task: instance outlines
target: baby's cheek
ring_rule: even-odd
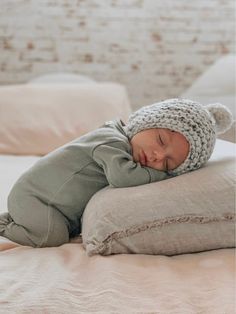
[[[156,163],[149,163],[148,166],[149,167],[157,170],[164,171],[162,163],[158,162]]]

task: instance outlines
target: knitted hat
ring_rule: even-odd
[[[228,130],[231,126],[233,121],[232,115],[227,107],[219,103],[211,104],[204,106],[198,102],[186,99],[179,99],[169,99],[147,106],[143,107],[130,115],[126,128],[127,135],[130,139],[137,133],[144,130],[154,128],[166,128],[180,133],[186,138],[189,143],[190,147],[188,155],[183,163],[173,170],[168,171],[169,174],[177,175],[200,168],[211,157],[215,143],[217,134],[221,134]]]

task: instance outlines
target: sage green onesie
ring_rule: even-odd
[[[69,242],[69,238],[81,233],[81,218],[87,203],[96,192],[108,185],[118,188],[135,186],[170,178],[165,172],[142,166],[133,161],[131,146],[122,121],[118,119],[106,123],[101,127],[60,147],[43,157],[38,161],[17,180],[8,197],[8,213],[0,214],[0,235],[20,244],[36,247],[57,246]]]

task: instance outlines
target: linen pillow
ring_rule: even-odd
[[[100,83],[84,83],[82,84],[75,83],[73,84],[28,84],[4,86],[0,86],[0,154],[6,154],[29,155],[44,155],[58,147],[98,127],[108,120],[114,119],[120,117],[125,123],[131,111],[130,106],[126,90],[124,86],[120,84],[108,82]]]
[[[154,254],[169,255],[197,252],[222,248],[235,247],[235,221],[234,198],[235,170],[235,144],[218,139],[214,153],[206,166],[198,170],[181,175],[167,180],[134,187],[118,188],[107,187],[96,193],[91,199],[87,205],[82,218],[82,237],[83,245],[89,256],[97,254],[106,255],[124,253]]]

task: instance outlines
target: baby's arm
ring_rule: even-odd
[[[110,185],[114,187],[124,187],[135,186],[149,183],[166,179],[171,177],[167,173],[148,167],[144,167],[139,164],[141,163],[135,163],[132,156],[127,151],[127,147],[125,143],[117,141],[112,143],[99,145],[94,149],[93,156],[94,159],[103,169]]]

